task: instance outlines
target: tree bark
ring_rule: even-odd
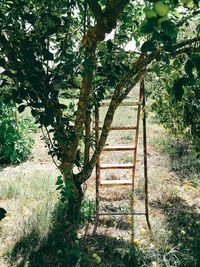
[[[76,183],[74,182],[71,187],[71,192],[68,198],[67,203],[67,218],[69,222],[73,225],[77,226],[80,221],[81,203],[83,199],[83,193],[82,188],[80,183]]]

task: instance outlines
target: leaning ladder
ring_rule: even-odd
[[[133,151],[133,162],[128,164],[101,164],[100,158],[98,159],[96,167],[96,217],[94,231],[95,232],[97,228],[99,221],[99,217],[103,215],[111,215],[109,216],[118,215],[132,215],[132,239],[134,235],[133,216],[136,215],[145,215],[148,227],[151,232],[151,228],[149,220],[148,199],[148,186],[147,163],[147,155],[146,132],[146,112],[145,107],[146,107],[144,79],[140,84],[139,100],[135,102],[131,101],[127,102],[122,102],[122,106],[137,106],[136,126],[111,127],[110,130],[113,131],[118,130],[122,131],[131,130],[135,131],[135,136],[134,140],[133,145],[119,146],[121,145],[113,146],[105,146],[103,150],[104,152],[111,151]],[[106,187],[111,187],[113,186],[131,186],[131,212],[127,213],[110,213],[100,211],[100,192],[101,188]],[[134,212],[134,199],[135,179],[136,163],[137,155],[137,151],[139,132],[140,118],[141,110],[143,113],[143,142],[144,168],[145,190],[145,212]],[[101,170],[105,170],[108,169],[132,169],[132,175],[131,179],[127,180],[102,180],[101,175]],[[99,108],[95,108],[95,129],[96,143],[98,143],[99,137],[99,132],[102,128],[99,124]],[[103,102],[100,106],[109,106],[109,103]]]

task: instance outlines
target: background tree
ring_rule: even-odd
[[[0,24],[1,28],[0,39],[0,66],[5,70],[1,75],[1,87],[9,85],[13,88],[6,98],[5,102],[12,100],[17,103],[19,112],[23,112],[26,107],[30,107],[36,122],[43,130],[50,153],[63,176],[58,178],[57,185],[61,192],[61,200],[67,201],[68,219],[74,226],[78,224],[81,201],[83,197],[82,184],[90,177],[105,144],[115,111],[133,88],[154,64],[156,72],[166,73],[166,67],[173,65],[176,60],[180,60],[182,65],[195,55],[199,58],[198,53],[200,49],[198,33],[199,25],[195,27],[193,22],[199,13],[197,0],[186,6],[175,1],[166,1],[166,6],[161,0],[154,3],[150,1],[142,4],[138,1],[119,0],[105,1],[89,0],[81,1],[65,0],[16,0],[12,1],[2,0],[0,4]],[[111,99],[98,143],[95,145],[93,141],[94,134],[91,125],[91,119],[94,108],[100,104],[109,88]],[[185,25],[194,28],[189,37],[184,36]],[[133,42],[135,49],[127,52],[126,46],[129,42]],[[67,104],[63,104],[61,98],[62,94],[69,98]],[[198,65],[193,61],[193,68],[199,73]],[[105,39],[108,33],[113,33],[113,38]],[[175,92],[175,96],[180,94]]]

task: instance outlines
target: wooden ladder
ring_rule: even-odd
[[[104,146],[103,152],[114,151],[133,151],[133,162],[124,164],[102,164],[99,157],[96,167],[96,220],[94,229],[94,233],[96,231],[99,220],[99,216],[104,215],[145,215],[146,217],[147,224],[150,230],[149,216],[148,205],[148,188],[147,165],[147,160],[146,137],[146,124],[145,101],[145,94],[144,81],[142,80],[140,84],[139,98],[137,102],[131,101],[126,101],[122,102],[120,106],[124,106],[129,107],[136,106],[137,108],[136,125],[120,126],[119,127],[115,126],[110,128],[111,131],[135,131],[135,135],[133,143],[134,144],[128,145]],[[132,193],[131,205],[132,211],[129,213],[112,213],[102,212],[99,210],[100,198],[100,192],[101,188],[107,187],[112,187],[114,186],[130,186]],[[136,163],[139,132],[140,120],[140,116],[142,110],[143,112],[143,140],[144,162],[144,167],[145,189],[145,212],[134,212],[133,206],[134,202],[133,195],[134,197],[135,179]],[[111,180],[101,179],[101,170],[109,170],[116,169],[122,169],[126,170],[128,169],[132,170],[132,174],[130,179],[125,179],[121,180],[119,179]],[[99,124],[99,108],[96,108],[95,113],[96,142],[98,142],[99,136],[99,132],[102,128]],[[102,102],[101,107],[109,106],[109,102]]]

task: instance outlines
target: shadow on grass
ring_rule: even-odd
[[[178,175],[180,180],[186,179],[190,179],[194,184],[194,185],[198,185],[199,184],[200,174],[200,159],[198,159],[196,154],[192,151],[192,149],[191,145],[182,139],[175,139],[171,138],[165,143],[164,148],[165,153],[167,153],[169,157],[169,161],[172,172],[173,171]]]
[[[155,202],[151,204],[156,208],[163,210],[166,217],[167,226],[171,233],[169,242],[179,251],[179,260],[180,262],[178,266],[185,267],[200,267],[200,215],[197,211],[198,206],[192,205],[194,206],[189,206],[186,201],[179,197],[176,197],[166,203]]]
[[[20,267],[76,267],[95,267],[93,266],[127,267],[140,266],[137,261],[136,252],[133,246],[123,241],[120,241],[116,239],[105,236],[95,235],[84,238],[78,240],[76,235],[71,232],[72,242],[69,236],[69,225],[67,225],[67,221],[64,210],[64,206],[59,204],[54,211],[54,216],[52,226],[45,237],[41,237],[38,229],[33,227],[29,233],[25,234],[13,247],[8,256],[8,262],[11,266]],[[101,257],[101,263],[94,258],[94,253]]]

